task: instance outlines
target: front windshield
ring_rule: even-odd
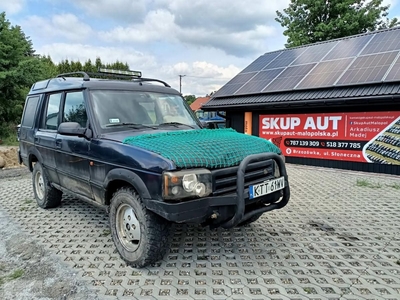
[[[173,124],[178,125],[182,124],[188,127],[193,127],[197,128],[198,124],[192,112],[184,105],[183,98],[178,95],[136,91],[102,90],[92,90],[91,95],[93,103],[94,112],[101,128],[106,129],[121,127],[125,126],[142,125],[146,127],[152,127]]]

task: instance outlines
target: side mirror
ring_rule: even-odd
[[[64,122],[59,125],[58,129],[58,133],[62,135],[84,137],[88,139],[92,138],[92,131],[89,129],[81,127],[79,123],[75,122]]]

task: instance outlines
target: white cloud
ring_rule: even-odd
[[[88,25],[82,22],[73,14],[68,13],[66,14],[61,14],[55,15],[48,19],[41,17],[35,15],[27,17],[23,22],[23,26],[30,29],[28,30],[32,32],[34,36],[46,39],[55,38],[67,39],[71,41],[82,41],[86,39],[92,32],[92,28]]]
[[[276,11],[285,8],[290,0],[274,0],[267,3],[262,0],[254,0],[251,5],[242,1],[233,2],[229,0],[214,1],[211,6],[209,1],[199,0],[188,1],[184,0],[173,0],[169,1],[159,0],[154,0],[153,10],[149,10],[142,23],[131,22],[129,26],[120,26],[101,32],[101,37],[106,41],[145,43],[157,41],[180,43],[197,47],[205,47],[219,49],[228,54],[240,57],[268,51],[268,39],[273,38],[277,35],[275,18]],[[99,5],[105,5],[102,1]]]
[[[181,42],[202,47],[210,47],[223,50],[225,53],[240,56],[253,55],[254,53],[266,51],[266,43],[267,39],[273,37],[275,33],[275,29],[273,27],[263,26],[258,26],[252,30],[237,32],[225,32],[216,30],[211,36],[209,31],[205,28],[199,29],[186,30],[182,29],[177,31],[177,37]]]
[[[83,9],[90,15],[99,17],[104,18],[108,18],[115,19],[119,21],[126,21],[132,23],[141,22],[146,14],[146,0],[112,0],[114,1],[106,0],[73,0],[74,4],[79,7]]]
[[[233,65],[230,65],[226,67],[222,67],[205,61],[195,61],[191,63],[181,62],[171,65],[164,66],[160,69],[160,73],[164,75],[166,78],[170,78],[170,84],[179,90],[179,75],[185,75],[182,79],[182,94],[193,94],[199,96],[203,96],[219,89],[224,84],[241,71],[239,68]]]
[[[99,34],[104,40],[108,41],[131,42],[140,42],[144,43],[152,41],[163,40],[170,40],[174,35],[174,31],[177,29],[174,23],[174,18],[172,14],[167,11],[163,10],[159,10],[155,11],[152,11],[148,13],[143,23],[141,24],[134,24],[130,26],[126,27],[119,26],[109,31],[101,32]]]
[[[392,8],[397,5],[398,0],[383,0],[382,4],[383,6],[390,5],[390,8]]]
[[[11,15],[20,12],[25,5],[25,0],[15,0],[11,1],[3,0],[0,3],[0,11],[5,11],[7,15]]]
[[[225,0],[213,1],[212,4],[208,1],[200,0],[194,0],[190,1],[184,0],[170,0],[168,3],[168,8],[176,17],[176,23],[182,27],[223,28],[230,32],[239,31],[248,31],[258,25],[265,25],[274,20],[276,10],[280,10],[288,6],[290,0],[253,0],[250,5],[248,1],[237,1]]]

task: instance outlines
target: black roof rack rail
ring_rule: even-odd
[[[80,71],[76,71],[78,72],[71,72],[67,73],[59,74],[55,77],[58,77],[56,78],[61,77],[65,79],[64,77],[70,75],[75,75],[80,74],[78,75],[83,75],[83,80],[86,81],[90,81],[90,77],[86,72]]]
[[[158,79],[146,78],[140,78],[136,79],[133,79],[133,81],[135,81],[142,82],[140,81],[148,82],[152,82],[152,81],[161,83],[166,87],[172,87],[169,84],[164,81]]]
[[[158,82],[162,84],[166,87],[171,87],[169,84],[164,81],[158,79],[148,78],[139,77],[134,75],[123,74],[119,74],[103,72],[88,72],[78,71],[76,72],[72,72],[60,74],[55,77],[61,77],[65,79],[64,77],[70,75],[83,75],[83,80],[86,81],[90,81],[91,78],[101,78],[99,79],[116,78],[123,79],[141,83],[142,82]]]

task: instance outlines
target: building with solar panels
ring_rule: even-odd
[[[226,110],[227,126],[241,132],[258,136],[270,140],[283,150],[288,163],[300,164],[395,174],[400,174],[400,27],[340,39],[266,53],[258,58],[218,90],[202,108],[206,110]]]

